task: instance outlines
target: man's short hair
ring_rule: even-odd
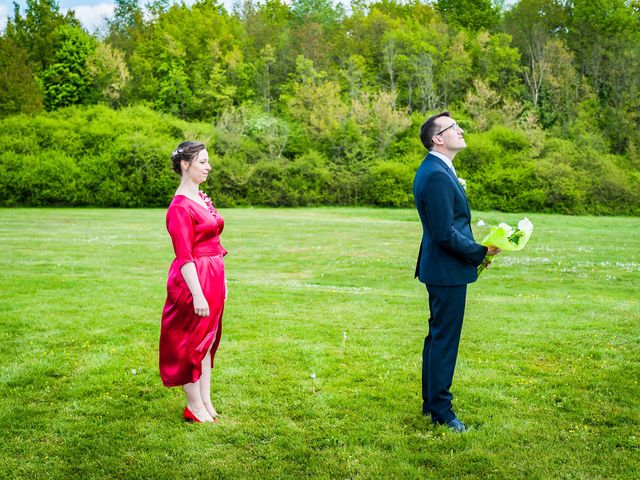
[[[438,130],[436,123],[436,119],[442,117],[450,117],[450,113],[446,111],[434,115],[430,117],[425,121],[421,127],[420,134],[420,138],[422,143],[428,151],[433,147],[433,141],[432,139]]]

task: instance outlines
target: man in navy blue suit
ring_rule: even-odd
[[[496,255],[501,250],[493,246],[485,247],[475,242],[470,225],[471,213],[465,192],[456,175],[453,160],[457,153],[466,147],[464,132],[450,116],[448,111],[430,117],[422,126],[420,134],[422,143],[429,152],[416,172],[413,187],[415,203],[422,223],[423,233],[415,274],[426,285],[430,313],[428,334],[424,341],[422,375],[423,414],[430,415],[433,423],[445,425],[457,432],[463,432],[467,429],[454,413],[451,402],[453,397],[449,390],[452,384],[464,314],[467,285],[477,280],[477,267],[484,262],[487,255]]]

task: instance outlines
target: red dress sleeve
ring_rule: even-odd
[[[176,263],[179,270],[185,263],[194,261],[193,252],[195,234],[194,233],[194,221],[189,210],[181,206],[175,205],[168,209],[166,222],[167,224],[167,229],[171,237],[176,257]]]

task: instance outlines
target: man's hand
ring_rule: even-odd
[[[489,245],[487,246],[488,248],[487,253],[481,265],[485,268],[489,268],[493,260],[494,256],[501,252],[501,249],[493,245]]]

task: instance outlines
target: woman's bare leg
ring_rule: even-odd
[[[187,406],[192,413],[202,422],[212,422],[213,418],[209,413],[204,403],[200,393],[201,384],[201,379],[196,382],[183,385],[183,389],[187,399]]]
[[[210,391],[211,381],[211,346],[202,362],[202,374],[199,381],[200,395],[203,403],[210,416],[215,419],[218,415],[212,404]]]

